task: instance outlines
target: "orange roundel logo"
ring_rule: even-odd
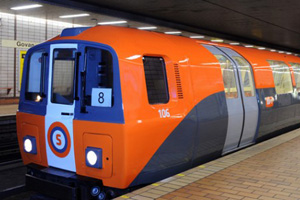
[[[59,122],[55,122],[49,127],[48,131],[47,136],[48,143],[51,150],[55,155],[61,158],[63,158],[67,156],[69,154],[71,145],[70,135],[65,125]]]
[[[269,97],[265,97],[266,106],[267,108],[272,107],[273,107],[274,103],[274,97],[270,96]]]

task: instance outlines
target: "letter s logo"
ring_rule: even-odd
[[[61,138],[60,140],[61,135],[59,134],[57,134],[56,137],[57,143],[55,144],[60,146],[62,143]]]

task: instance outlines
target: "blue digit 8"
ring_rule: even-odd
[[[104,94],[105,93],[101,92],[100,91],[98,101],[100,104],[104,103]]]

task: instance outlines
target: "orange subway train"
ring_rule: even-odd
[[[105,26],[64,29],[60,35],[29,50],[25,59],[17,122],[18,139],[23,161],[27,166],[26,183],[28,187],[56,198],[67,199],[108,199],[135,188],[158,181],[228,153],[264,140],[300,123],[300,57],[251,48],[215,43],[176,36],[121,27]]]

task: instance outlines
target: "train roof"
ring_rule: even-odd
[[[112,26],[96,26],[94,27],[69,28],[63,30],[60,36],[54,38],[51,40],[83,40],[106,44],[115,49],[119,56],[127,56],[135,52],[142,51],[146,49],[156,49],[158,52],[148,52],[155,54],[160,54],[164,52],[167,54],[171,51],[173,55],[185,53],[188,54],[200,44],[206,44],[225,47],[233,49],[247,58],[255,58],[260,58],[265,60],[266,56],[270,59],[280,60],[288,62],[300,62],[300,58],[296,56],[284,54],[285,53],[272,52],[268,50],[258,50],[258,49],[213,42],[180,36],[172,35],[150,31],[140,30],[132,28]]]

